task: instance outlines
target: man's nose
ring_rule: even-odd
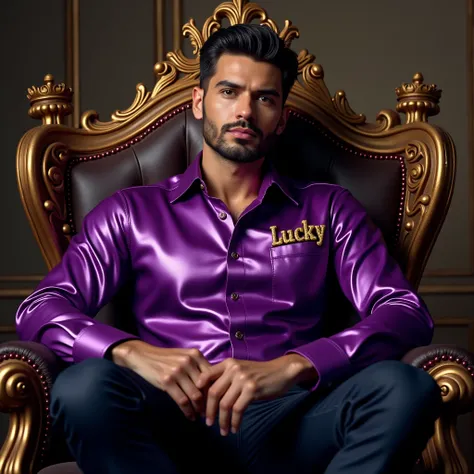
[[[236,114],[238,119],[243,119],[248,120],[252,118],[254,113],[253,110],[253,104],[250,96],[246,94],[241,94],[237,103]]]

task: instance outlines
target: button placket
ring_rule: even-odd
[[[232,348],[232,357],[244,360],[248,358],[248,351],[247,342],[245,337],[246,311],[244,294],[239,291],[243,289],[245,275],[244,262],[239,252],[241,244],[240,240],[245,233],[238,231],[236,226],[233,232],[227,248],[227,269],[228,275],[226,288],[227,292],[227,305],[230,319],[229,324],[228,333]]]

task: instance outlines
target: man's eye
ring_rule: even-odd
[[[260,96],[259,99],[261,102],[267,103],[271,103],[273,101],[267,96]]]
[[[234,91],[231,89],[226,89],[222,91],[222,93],[224,96],[228,96],[229,97],[233,95],[234,95]]]

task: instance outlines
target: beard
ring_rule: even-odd
[[[251,163],[263,158],[274,145],[278,137],[276,129],[271,133],[267,137],[263,138],[263,133],[256,126],[244,120],[229,124],[222,125],[220,133],[215,123],[208,118],[203,110],[203,135],[205,143],[223,158],[233,162],[242,163]],[[226,140],[226,134],[231,128],[247,128],[253,131],[257,136],[251,140],[247,140],[238,138],[229,138]]]

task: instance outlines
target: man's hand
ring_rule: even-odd
[[[205,398],[201,390],[195,386],[200,376],[210,370],[211,366],[198,349],[175,349],[159,348],[139,340],[130,340],[118,345],[111,350],[112,360],[118,365],[130,368],[154,386],[168,393],[178,405],[185,415],[185,416],[194,421],[197,413],[204,415],[205,409]]]
[[[275,398],[285,393],[295,384],[307,380],[315,379],[317,375],[316,371],[310,362],[305,358],[297,354],[290,354],[270,361],[262,362],[227,359],[201,374],[196,384],[197,388],[204,390],[212,383],[207,393],[206,416],[206,423],[211,427],[219,409],[219,423],[222,435],[227,435],[231,425],[232,433],[236,432],[240,425],[244,411],[252,401]]]

